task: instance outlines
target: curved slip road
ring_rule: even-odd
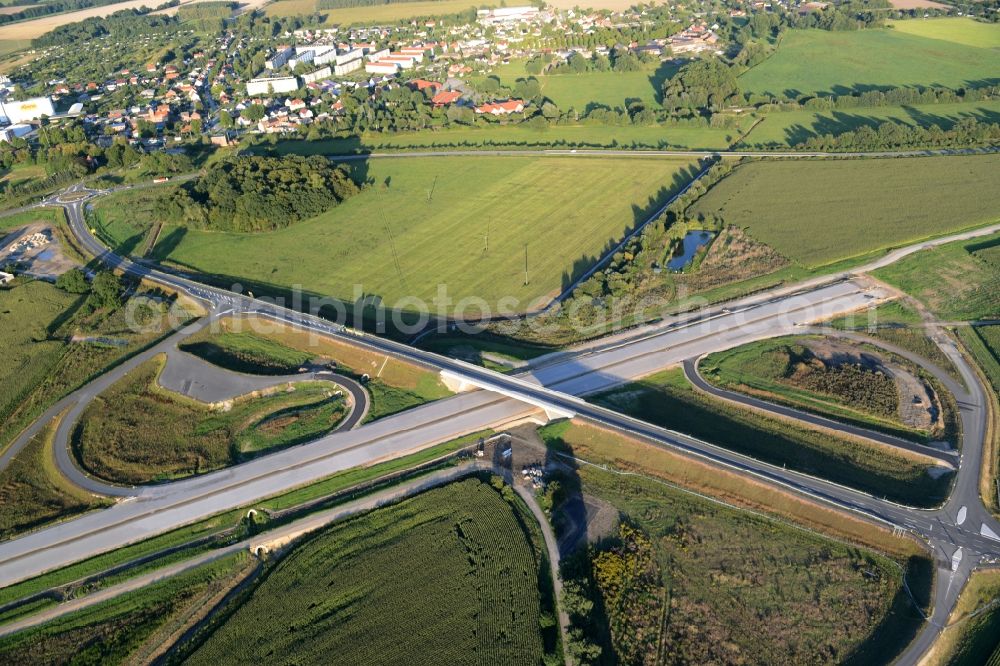
[[[18,436],[0,457],[0,469],[4,469],[17,454],[47,425],[59,417],[53,444],[57,468],[72,483],[94,494],[116,497],[133,497],[139,492],[136,487],[112,484],[89,475],[80,468],[72,451],[72,434],[82,413],[95,398],[141,365],[161,354],[166,354],[168,361],[158,381],[161,386],[205,403],[221,402],[254,392],[302,381],[326,381],[343,387],[350,395],[349,412],[331,432],[354,429],[363,421],[370,407],[368,392],[355,379],[325,370],[282,376],[249,375],[226,370],[178,349],[178,343],[210,325],[215,317],[204,317],[184,327],[145,350],[131,357],[106,373],[60,400]]]
[[[885,446],[904,450],[933,459],[954,470],[959,460],[959,452],[954,450],[943,450],[877,431],[844,423],[813,413],[778,403],[768,401],[736,391],[719,387],[708,381],[701,375],[698,365],[702,357],[686,359],[683,363],[683,368],[686,379],[697,389],[718,399],[772,414],[781,418],[790,419],[820,428],[867,440]]]

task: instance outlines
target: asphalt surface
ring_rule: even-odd
[[[914,509],[797,472],[786,470],[585,402],[575,397],[619,384],[689,358],[756,340],[802,330],[808,323],[865,306],[878,296],[857,282],[839,276],[746,299],[689,318],[679,317],[543,361],[530,373],[515,378],[382,339],[349,335],[343,327],[123,260],[100,246],[82,223],[82,203],[67,204],[71,228],[82,244],[109,264],[204,300],[216,316],[233,311],[273,318],[364,345],[430,367],[460,375],[470,383],[490,390],[466,393],[291,449],[222,471],[153,488],[139,488],[135,498],[0,545],[0,585],[5,585],[201,518],[309,482],[350,467],[424,448],[428,445],[528,415],[540,407],[570,413],[779,486],[841,509],[852,511],[899,530],[912,532],[928,542],[939,564],[934,607],[929,623],[903,656],[900,663],[913,663],[934,639],[971,571],[986,557],[1000,554],[1000,524],[989,515],[977,495],[986,422],[986,393],[960,353],[948,340],[938,342],[959,370],[968,389],[957,395],[963,427],[961,462],[949,501],[939,510]],[[897,250],[898,257],[932,245],[991,232],[979,230]]]

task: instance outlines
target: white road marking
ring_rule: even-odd
[[[1000,541],[1000,536],[996,533],[989,527],[985,524],[982,524],[981,527],[980,534],[985,537],[993,540]]]
[[[956,525],[961,526],[965,522],[967,514],[967,507],[963,506],[959,509],[956,520]]]

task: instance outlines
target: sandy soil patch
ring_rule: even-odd
[[[123,2],[71,12],[0,26],[0,40],[20,40],[36,38],[60,26],[94,17],[103,17],[122,10],[139,8],[144,6],[151,8],[163,3],[162,0],[128,0]],[[176,13],[177,7],[164,10],[164,14]],[[188,4],[194,0],[182,0],[181,4]]]
[[[950,9],[950,6],[942,3],[931,0],[889,0],[893,8],[906,10],[913,9]]]
[[[24,226],[9,234],[0,241],[0,266],[15,265],[18,273],[23,273],[42,279],[52,279],[81,264],[66,256],[51,225],[39,222]]]
[[[4,15],[15,14],[25,10],[33,8],[39,5],[21,5],[19,6],[0,6],[0,15]]]

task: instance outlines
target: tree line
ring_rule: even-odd
[[[156,204],[156,212],[166,220],[199,228],[227,231],[250,232],[273,230],[319,214],[359,192],[360,188],[352,179],[346,165],[335,166],[326,158],[319,156],[304,157],[295,155],[280,157],[242,155],[230,157],[216,164],[198,178],[161,197]]]

